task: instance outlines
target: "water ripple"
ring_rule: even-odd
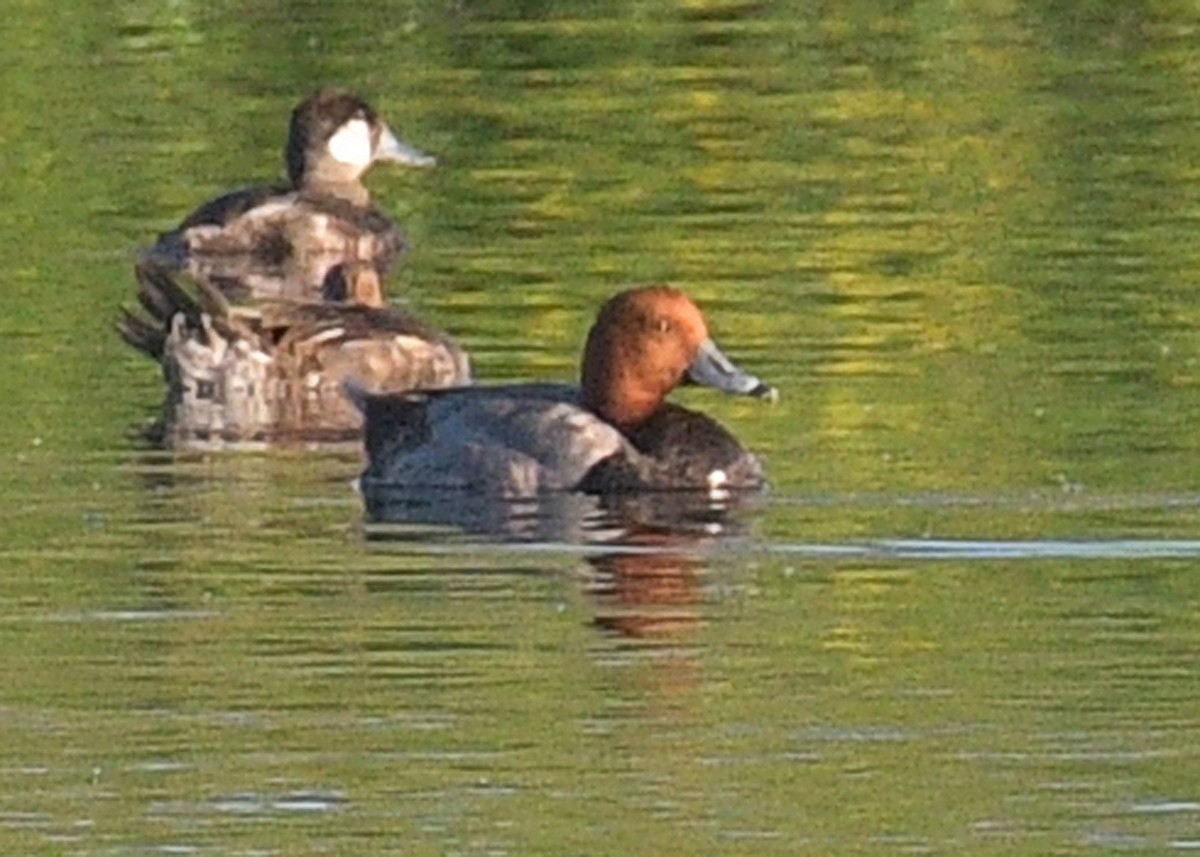
[[[1200,557],[1200,540],[1117,539],[1113,540],[962,540],[883,539],[843,544],[782,544],[772,546],[770,552],[792,556],[854,558],[986,560],[1043,559],[1152,559]]]

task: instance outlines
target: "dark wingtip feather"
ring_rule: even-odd
[[[166,332],[160,325],[153,324],[142,317],[131,313],[128,309],[122,308],[122,317],[115,322],[115,328],[124,341],[135,349],[158,361],[162,358],[165,346]]]
[[[167,325],[173,317],[182,312],[191,320],[198,320],[202,309],[200,303],[185,290],[176,280],[171,272],[161,266],[143,259],[135,267],[135,275],[139,283],[139,300],[156,319]]]
[[[189,327],[200,329],[204,305],[181,285],[170,270],[147,255],[143,255],[134,265],[134,273],[138,284],[137,301],[146,314],[136,314],[122,307],[122,316],[115,322],[117,331],[127,344],[159,361],[164,355],[167,339],[175,319],[182,314]]]

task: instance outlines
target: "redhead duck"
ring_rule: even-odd
[[[337,441],[360,436],[362,415],[346,401],[341,389],[347,382],[376,393],[465,385],[470,381],[468,357],[451,339],[413,315],[384,306],[377,271],[366,263],[336,267],[326,279],[324,303],[266,299],[252,307],[232,306],[218,288],[197,279],[194,295],[163,269],[143,260],[138,266],[139,300],[148,316],[126,311],[117,328],[129,344],[159,362],[169,387],[162,418],[149,435],[163,445],[184,446],[215,441],[278,440]]]
[[[208,280],[233,297],[316,298],[330,269],[342,263],[370,263],[383,275],[404,248],[404,239],[395,224],[372,205],[362,177],[374,163],[384,161],[422,167],[434,166],[436,160],[401,141],[362,98],[341,89],[321,89],[293,110],[285,153],[288,183],[251,186],[230,192],[200,206],[174,229],[159,236],[157,243],[143,253],[143,258],[161,268]]]
[[[579,491],[599,494],[660,489],[718,492],[759,487],[763,480],[760,462],[714,419],[663,400],[678,385],[689,381],[736,394],[775,398],[775,390],[733,364],[710,339],[702,312],[684,292],[664,285],[622,291],[604,305],[586,339],[580,385],[532,383],[377,396],[352,387],[347,391],[364,412],[367,466],[359,483],[369,507],[387,505],[395,493],[447,489],[511,498],[529,498],[552,492]]]

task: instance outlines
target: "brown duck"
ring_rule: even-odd
[[[465,385],[471,382],[468,357],[449,337],[410,313],[383,305],[377,270],[367,262],[338,266],[327,274],[322,303],[268,298],[251,307],[233,305],[219,289],[199,278],[189,290],[169,271],[146,260],[138,263],[139,301],[146,314],[126,311],[117,328],[126,341],[161,364],[168,388],[161,418],[149,434],[153,440],[170,447],[246,441],[303,442],[339,441],[360,436],[362,416],[343,394],[344,385],[379,393]]]
[[[378,161],[425,167],[435,165],[435,159],[401,141],[364,100],[342,89],[322,89],[300,103],[292,113],[285,153],[288,177],[287,184],[256,185],[232,191],[200,206],[141,255],[143,259],[160,270],[210,282],[230,297],[313,299],[318,296],[331,270],[340,265],[368,264],[382,276],[406,246],[400,230],[385,214],[373,206],[362,176]]]

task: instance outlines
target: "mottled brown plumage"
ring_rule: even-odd
[[[377,274],[370,264],[338,268],[327,277],[326,290],[343,301],[322,303],[267,299],[251,307],[232,305],[219,289],[201,280],[186,289],[171,272],[144,260],[137,267],[142,314],[126,311],[118,326],[123,339],[161,364],[168,388],[162,417],[153,434],[168,445],[189,445],[196,442],[262,440],[339,440],[358,436],[362,418],[342,393],[344,384],[375,393],[464,385],[470,380],[467,356],[450,338],[410,313],[382,306]]]
[[[330,270],[340,265],[370,264],[382,275],[391,267],[406,245],[398,226],[372,204],[362,178],[373,163],[384,161],[429,167],[435,161],[399,140],[363,99],[343,90],[325,89],[304,100],[293,112],[285,153],[288,183],[253,186],[230,192],[200,206],[143,253],[143,259],[161,269],[205,281],[232,297],[316,299]]]

